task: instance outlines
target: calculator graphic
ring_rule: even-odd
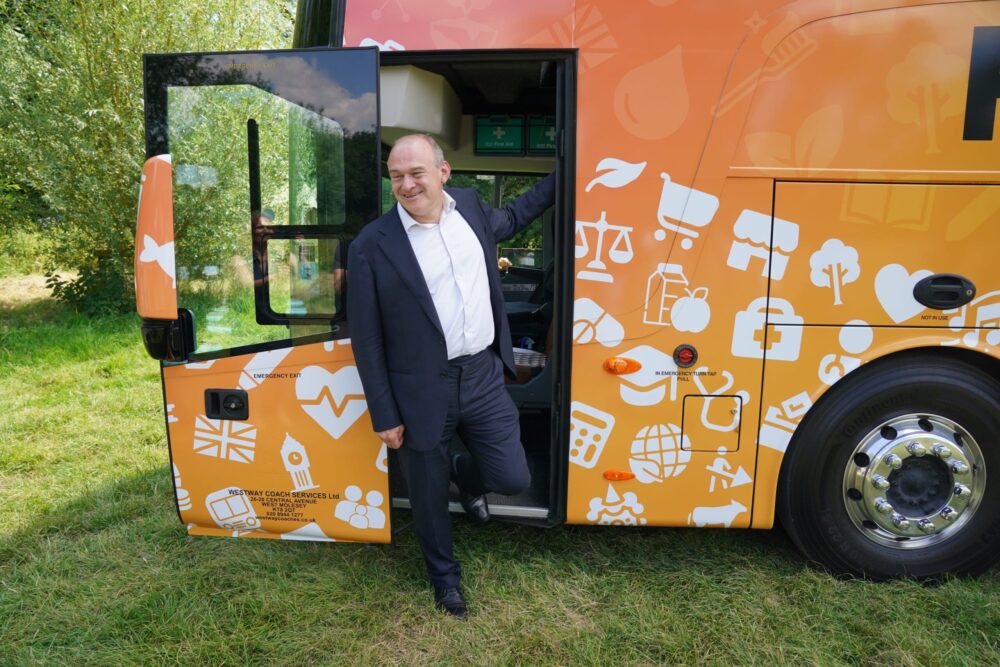
[[[574,401],[571,405],[570,426],[570,461],[585,468],[593,468],[599,459],[612,430],[615,421],[613,416],[601,410],[583,403]]]

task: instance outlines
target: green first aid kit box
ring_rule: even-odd
[[[525,153],[525,121],[523,116],[511,115],[477,115],[475,119],[475,155],[498,155],[519,156]]]
[[[554,116],[544,115],[528,115],[528,131],[527,154],[532,155],[555,155],[557,135]]]

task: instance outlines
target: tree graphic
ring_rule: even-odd
[[[858,253],[855,248],[848,246],[838,239],[828,239],[820,249],[811,255],[810,260],[811,273],[810,278],[812,283],[819,287],[832,287],[834,291],[834,305],[842,305],[841,287],[856,280],[860,274],[860,267],[858,261]]]
[[[890,68],[886,81],[888,92],[887,111],[894,121],[907,124],[914,124],[925,129],[928,155],[941,152],[938,142],[938,126],[945,118],[962,115],[967,72],[967,64],[960,57],[946,53],[942,47],[933,43],[921,43],[911,49],[905,60]]]

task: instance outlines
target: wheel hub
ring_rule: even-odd
[[[872,431],[861,440],[846,467],[844,477],[844,501],[849,517],[861,533],[877,543],[898,548],[919,548],[938,543],[955,535],[969,520],[981,501],[985,487],[985,468],[981,450],[968,432],[958,424],[941,416],[912,414],[893,418]]]
[[[903,460],[902,466],[898,470],[894,470],[887,476],[891,487],[885,491],[885,497],[896,509],[901,514],[908,517],[920,517],[928,515],[941,508],[947,503],[950,497],[951,474],[947,464],[937,457],[924,456],[920,457],[912,456]]]

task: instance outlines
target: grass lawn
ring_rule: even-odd
[[[781,532],[566,527],[546,530],[496,523],[478,527],[456,517],[456,543],[473,616],[463,625],[435,612],[413,532],[402,532],[395,547],[375,547],[187,537],[174,511],[157,364],[142,351],[135,316],[89,321],[50,302],[36,279],[5,278],[0,287],[0,665],[445,664],[699,664],[1000,665],[1000,570],[974,580],[953,580],[935,585],[839,581],[808,565]]]

